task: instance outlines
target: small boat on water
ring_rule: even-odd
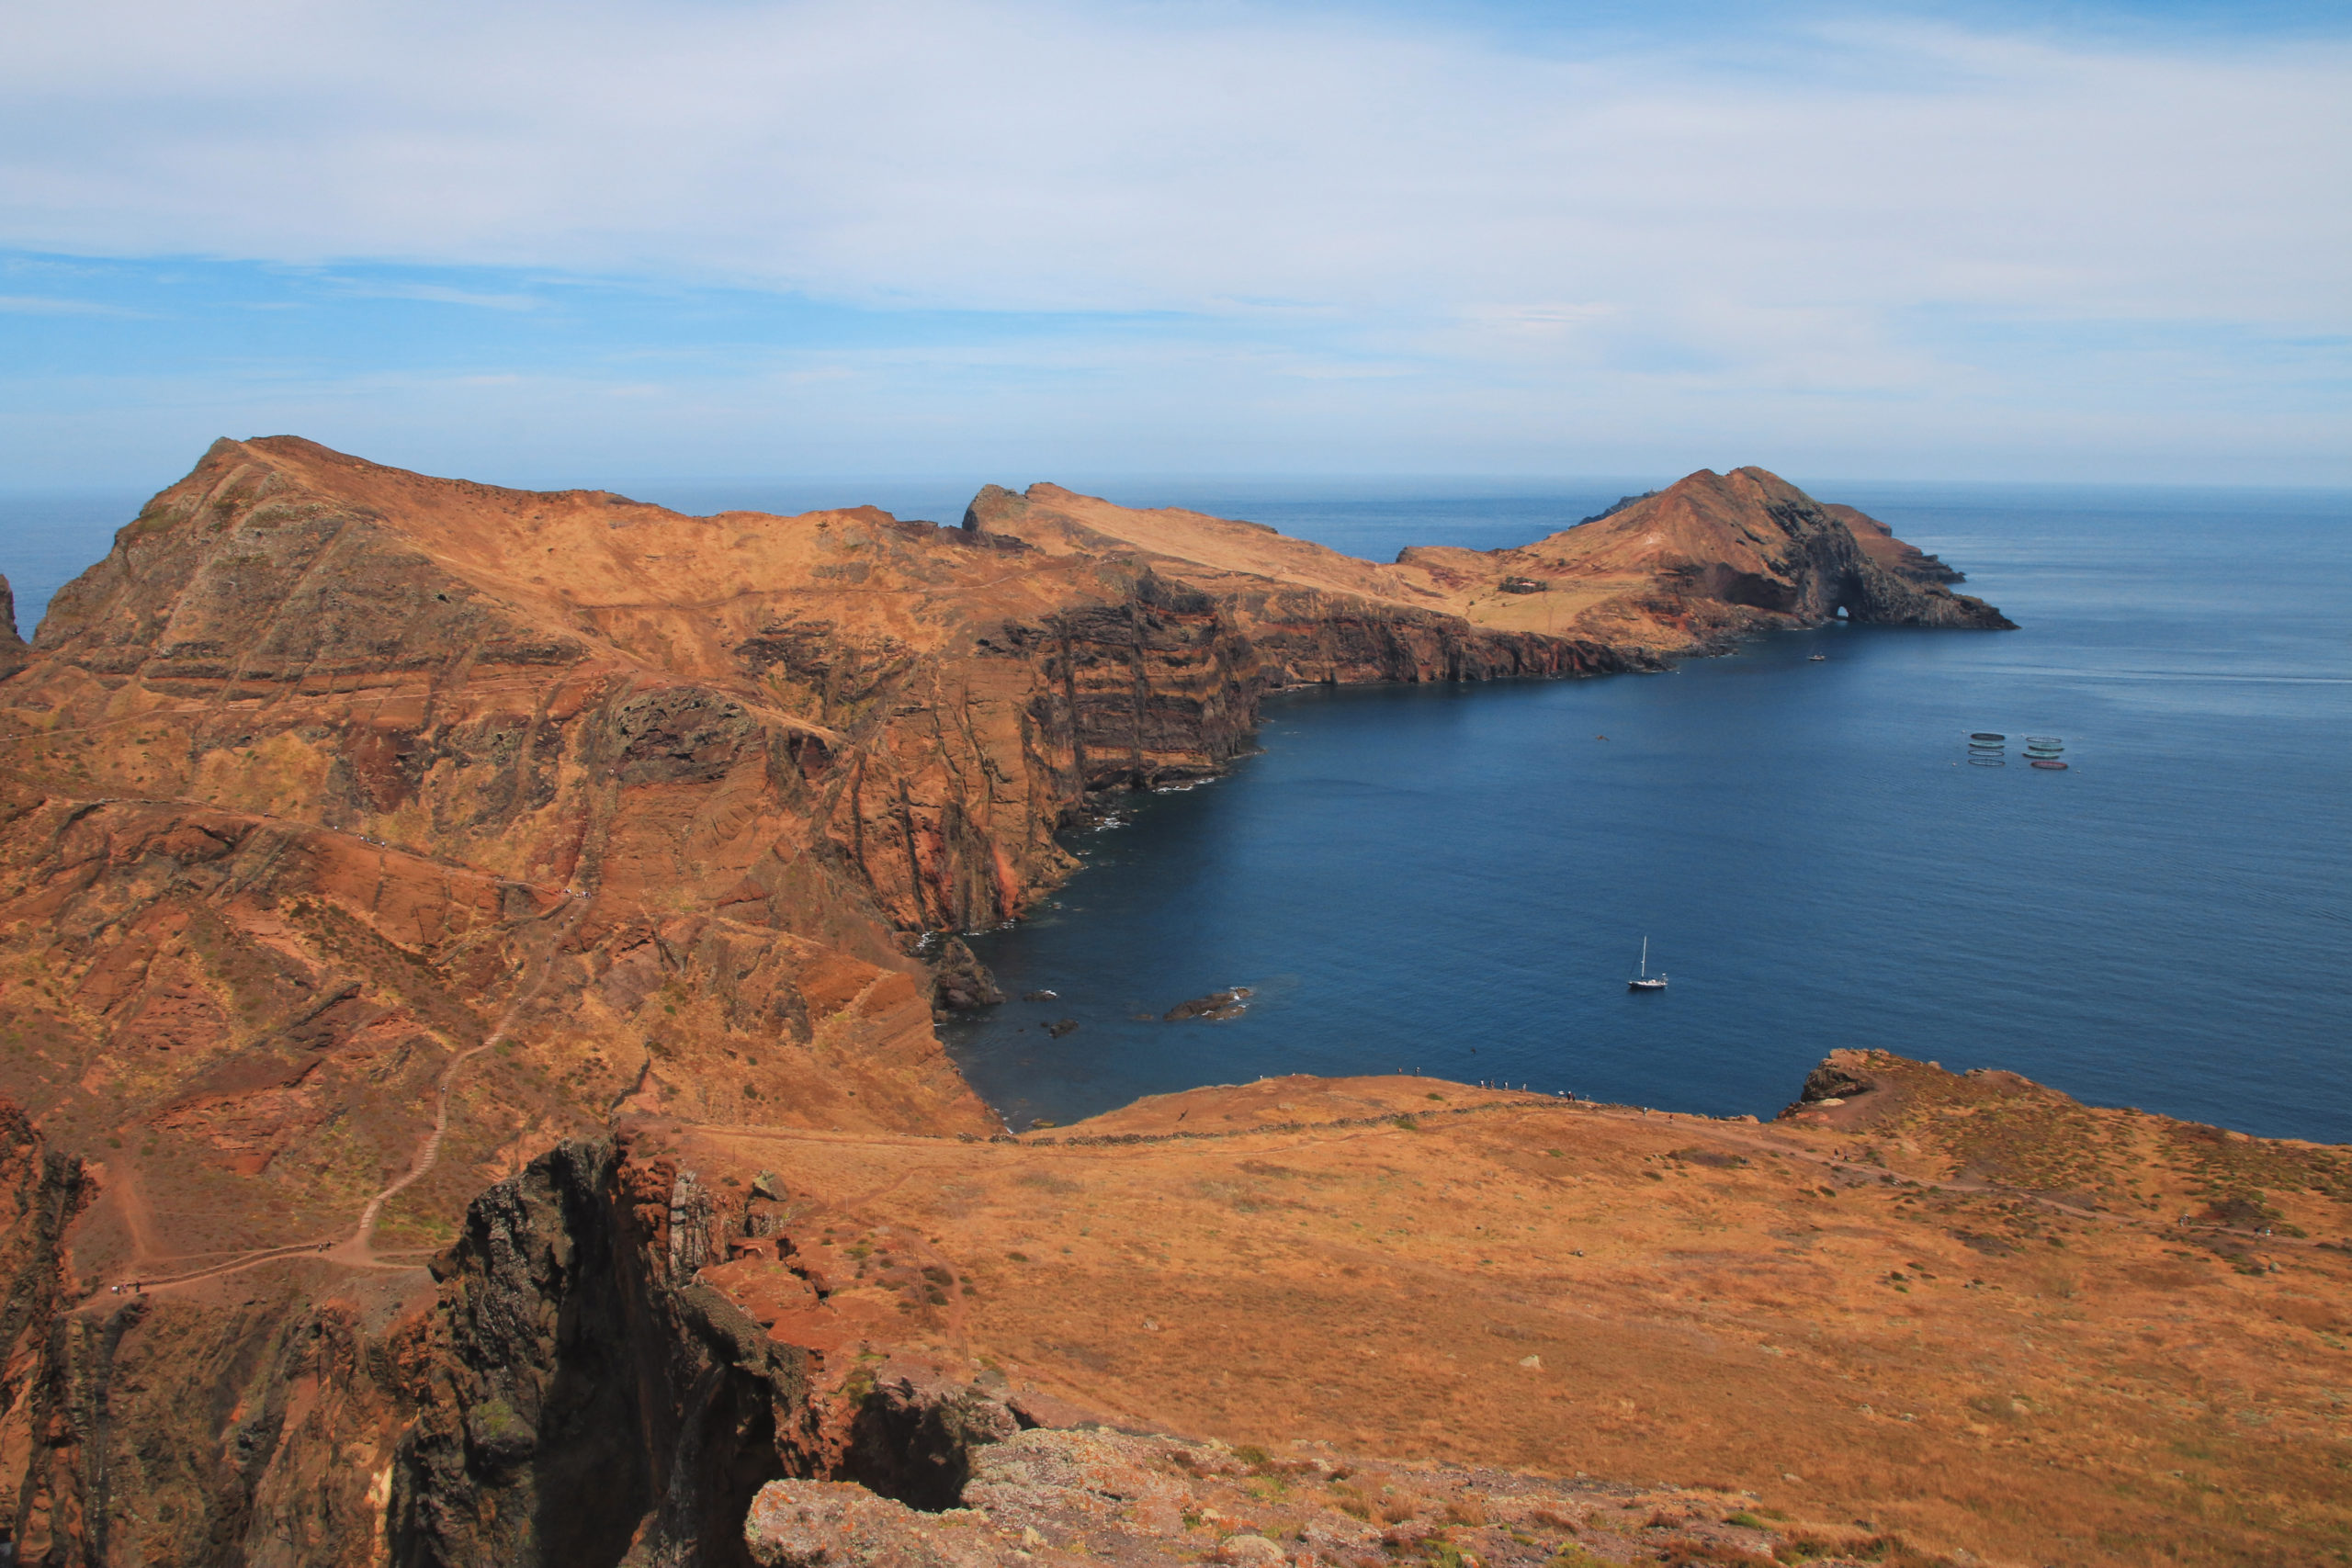
[[[1638,976],[1628,980],[1628,988],[1632,991],[1662,991],[1668,987],[1668,976],[1662,973],[1655,976],[1648,976],[1646,965],[1646,936],[1643,942],[1640,970]]]
[[[1826,654],[1817,652],[1809,656],[1809,661],[1826,661]]]

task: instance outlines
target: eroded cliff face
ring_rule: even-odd
[[[1768,475],[1702,476],[1608,520],[1671,540],[1613,558],[1593,541],[1363,563],[1242,522],[1125,509],[1050,487],[982,493],[962,529],[851,512],[689,518],[601,492],[522,492],[409,474],[287,437],[221,444],[119,533],[107,558],[58,594],[31,647],[0,641],[0,1087],[26,1107],[0,1134],[10,1286],[0,1513],[45,1562],[737,1562],[743,1507],[765,1478],[852,1476],[913,1505],[954,1495],[963,1450],[1014,1416],[937,1368],[969,1290],[963,1265],[907,1232],[826,1231],[748,1178],[603,1139],[642,1120],[760,1136],[991,1138],[1001,1131],[939,1049],[933,1010],[986,1002],[993,985],[954,933],[1013,919],[1072,867],[1056,832],[1103,792],[1215,773],[1246,749],[1263,692],[1297,682],[1474,680],[1655,668],[1661,653],[1835,612],[1920,624],[1990,625],[1983,607],[1873,565],[1844,525]],[[873,1347],[918,1347],[933,1362],[865,1369]]]
[[[1949,585],[1965,581],[1965,574],[1936,557],[1895,536],[1891,525],[1851,506],[1823,502],[1820,511],[1846,526],[1867,558],[1881,568],[1921,586]]]
[[[136,756],[104,755],[114,778],[407,843],[544,888],[574,887],[679,910],[721,910],[826,942],[867,938],[876,913],[917,928],[1004,912],[1064,867],[1051,837],[1091,755],[1137,758],[1142,770],[1212,766],[1249,725],[1233,649],[1215,649],[1214,608],[1130,568],[1023,561],[1023,552],[875,512],[689,519],[600,493],[535,494],[424,479],[279,438],[219,445],[192,476],[152,502],[106,561],[60,592],[41,630],[36,686],[15,699],[57,726],[152,717]],[[55,754],[69,769],[101,762],[93,741]],[[1135,684],[1166,660],[1169,679],[1135,701]],[[1114,673],[1119,702],[1096,701],[1096,672]]]
[[[472,1203],[458,1244],[435,1267],[442,1283],[436,1305],[416,1334],[423,1378],[409,1391],[418,1415],[401,1437],[388,1504],[388,1556],[396,1564],[732,1563],[743,1561],[739,1527],[757,1486],[780,1475],[815,1473],[823,1461],[804,1351],[769,1339],[741,1310],[695,1280],[706,1249],[726,1227],[698,1198],[691,1173],[627,1167],[609,1141],[562,1144]]]
[[[131,1562],[236,1562],[283,1568],[380,1562],[383,1487],[403,1405],[396,1345],[381,1336],[381,1307],[311,1265],[291,1264],[238,1280],[234,1292],[204,1299],[107,1287],[77,1269],[68,1232],[107,1183],[106,1168],[55,1151],[17,1108],[0,1101],[0,1259],[7,1292],[0,1325],[6,1371],[0,1377],[0,1516],[25,1562],[68,1566]]]
[[[34,1562],[62,1528],[69,1536],[78,1529],[85,1513],[85,1475],[77,1449],[94,1404],[86,1381],[60,1375],[69,1338],[60,1333],[59,1315],[80,1293],[65,1265],[66,1232],[92,1193],[80,1160],[48,1150],[18,1107],[0,1101],[0,1278],[6,1278],[6,1296],[0,1308],[0,1517]]]
[[[1311,542],[1286,538],[1266,525],[1173,509],[1136,510],[1041,483],[1020,494],[990,485],[967,508],[963,527],[978,537],[1018,542],[1054,557],[1125,558],[1191,584],[1217,602],[1252,646],[1269,684],[1407,682],[1606,673],[1659,667],[1649,651],[1545,630],[1488,627],[1471,616],[1469,598],[1425,572],[1359,560]]]
[[[749,1563],[741,1528],[760,1485],[787,1476],[853,1480],[929,1507],[955,1501],[969,1449],[1019,1429],[1008,1408],[926,1364],[854,1379],[865,1346],[820,1334],[774,1334],[702,1274],[775,1233],[779,1205],[758,1195],[706,1187],[673,1157],[632,1158],[610,1138],[562,1142],[469,1203],[457,1242],[424,1269],[347,1271],[309,1256],[282,1257],[197,1280],[101,1289],[75,1270],[66,1232],[107,1175],[48,1149],[18,1108],[0,1102],[0,1258],[8,1290],[0,1310],[0,1522],[24,1561],[63,1568],[121,1562],[243,1563],[281,1568],[499,1564],[503,1568]]]
[[[1464,551],[1408,551],[1406,558],[1476,593],[1499,571],[1507,574],[1502,595],[1480,600],[1485,615],[1502,625],[1562,615],[1589,635],[1679,651],[1720,649],[1742,636],[1774,627],[1816,625],[1840,615],[1856,623],[1978,630],[2011,628],[2012,624],[1984,601],[1952,593],[1923,565],[1928,558],[1878,525],[1866,528],[1868,548],[1842,513],[1871,523],[1848,508],[1831,509],[1767,470],[1747,467],[1722,476],[1704,469],[1667,489],[1525,547],[1478,557]]]
[[[1995,630],[2012,625],[1986,604],[1949,592],[1958,574],[1895,537],[1890,528],[1849,507],[1826,507],[1769,471],[1750,467],[1724,476],[1706,470],[1527,546],[1485,552],[1442,546],[1406,548],[1392,566],[1359,560],[1257,525],[1173,509],[1135,510],[1041,483],[1019,494],[990,485],[966,513],[966,529],[1067,556],[1126,556],[1219,596],[1283,680],[1419,680],[1594,672],[1655,667],[1660,655],[1716,651],[1758,630],[1818,624],[1841,615],[1858,623]]]
[[[473,1192],[561,1136],[594,1132],[618,1100],[755,1122],[996,1131],[936,1045],[933,1004],[986,997],[985,976],[936,984],[918,938],[1009,919],[1072,864],[1053,836],[1091,791],[1214,771],[1245,745],[1264,677],[1249,643],[1208,596],[1126,561],[1065,560],[873,512],[688,519],[599,493],[528,494],[423,478],[286,439],[222,445],[120,534],[108,558],[59,594],[30,663],[0,694],[11,750],[0,783],[0,1024],[13,1038],[0,1077],[62,1141],[109,1147],[118,1177],[82,1243],[95,1269],[162,1272],[243,1249],[335,1239],[447,1120],[429,1168],[384,1204],[375,1241],[435,1246]]]
[[[13,590],[5,575],[0,575],[0,681],[4,681],[22,668],[30,652],[19,634],[16,619]]]

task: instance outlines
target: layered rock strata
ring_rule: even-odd
[[[13,590],[5,575],[0,575],[0,682],[19,671],[29,658],[29,651],[17,626]]]
[[[1965,581],[1965,574],[1936,557],[1895,536],[1892,526],[1850,506],[1826,502],[1820,507],[1823,513],[1846,525],[1864,555],[1878,567],[1921,586],[1947,585]]]
[[[1048,487],[981,492],[961,528],[854,511],[685,517],[600,491],[525,492],[420,476],[281,437],[219,444],[55,599],[31,646],[0,637],[0,1086],[26,1108],[7,1127],[11,1275],[0,1514],[43,1562],[681,1562],[740,1561],[748,1499],[777,1475],[854,1480],[918,1507],[958,1495],[975,1437],[1001,1424],[933,1328],[965,1298],[967,1266],[854,1218],[825,1234],[761,1181],[604,1141],[615,1123],[850,1139],[1002,1135],[940,1050],[933,1015],[996,998],[994,983],[954,933],[1014,919],[1072,867],[1056,832],[1103,792],[1213,773],[1246,750],[1262,693],[1294,682],[1471,680],[1638,670],[1746,630],[1829,615],[1973,626],[1998,615],[1875,565],[1855,533],[1768,474],[1705,475],[1521,552],[1418,552],[1380,567],[1234,521],[1123,509]],[[1673,547],[1595,546],[1636,524]],[[912,1348],[926,1356],[882,1377],[866,1359]]]
[[[1361,561],[1255,525],[1172,509],[1137,511],[1044,484],[1020,494],[985,488],[967,512],[964,526],[985,536],[1015,537],[1046,552],[1093,555],[1124,553],[1232,603],[1239,623],[1292,680],[1482,678],[1502,673],[1567,673],[1638,666],[1661,655],[1720,649],[1745,634],[1830,621],[1987,630],[2012,626],[1996,608],[1944,587],[1958,576],[1853,508],[1826,507],[1765,469],[1746,468],[1723,476],[1705,470],[1524,547],[1487,551],[1433,546],[1406,548],[1390,566]]]
[[[1246,747],[1262,692],[1291,682],[1460,680],[1637,669],[1740,629],[1829,615],[1977,626],[1996,615],[1872,567],[1842,525],[1760,469],[1702,476],[1517,552],[1416,551],[1383,567],[1232,520],[1120,508],[1051,487],[980,492],[959,529],[855,512],[688,518],[602,492],[522,492],[413,475],[287,437],[220,444],[119,534],[107,558],[59,592],[22,667],[0,684],[1,1010],[21,1045],[0,1058],[0,1081],[62,1139],[109,1142],[114,1176],[87,1244],[109,1267],[170,1272],[266,1246],[333,1242],[368,1212],[356,1246],[437,1244],[469,1194],[560,1136],[594,1132],[617,1102],[791,1125],[994,1130],[938,1049],[929,1015],[990,1000],[994,987],[949,933],[1013,919],[1072,865],[1055,833],[1093,792],[1213,773]],[[1573,610],[1578,594],[1636,570],[1647,587]]]
[[[967,510],[962,526],[978,537],[1018,542],[1055,558],[1125,559],[1213,596],[1250,640],[1272,683],[1464,681],[1613,672],[1658,668],[1657,659],[1645,648],[1610,646],[1588,637],[1486,625],[1470,613],[1473,601],[1429,573],[1363,561],[1310,542],[1286,538],[1265,525],[1178,510],[1134,510],[1041,483],[1018,495],[996,486],[984,487]]]

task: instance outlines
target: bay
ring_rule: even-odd
[[[948,1031],[965,1073],[1012,1124],[1071,1120],[1155,1092],[1279,1074],[1411,1071],[1713,1113],[1772,1115],[1829,1049],[1878,1046],[1961,1068],[2008,1067],[2086,1099],[2278,1135],[2352,1139],[2352,498],[2339,493],[1822,484],[1814,492],[1859,504],[1960,567],[2024,629],[1984,635],[1844,626],[1767,637],[1725,659],[1686,660],[1674,673],[1586,681],[1296,693],[1269,702],[1260,753],[1204,787],[1140,798],[1121,826],[1077,837],[1086,865],[1033,920],[972,940],[1009,993],[1054,989],[1052,1002],[1010,1002]],[[1415,542],[1483,544],[1546,507],[1431,493],[1313,502],[1227,488],[1178,500],[1380,556],[1402,526]],[[1173,1003],[1234,984],[1252,987],[1248,1013],[1227,1021],[1158,1022]],[[2026,734],[2064,738],[2068,772],[2029,770],[2018,754]],[[1672,983],[1663,995],[1626,991],[1643,938]],[[2007,734],[2006,767],[1968,766],[1969,733]]]
[[[1057,989],[1053,1003],[1010,1002],[945,1031],[967,1076],[1013,1124],[1075,1119],[1145,1094],[1287,1072],[1417,1071],[1716,1113],[1771,1114],[1829,1048],[1880,1045],[1951,1066],[2007,1066],[2080,1096],[2256,1132],[2346,1142],[2352,1124],[2352,495],[2328,491],[1814,483],[1815,494],[1860,504],[1958,566],[2023,629],[1996,635],[1845,627],[1777,636],[1664,675],[1558,682],[1309,692],[1270,700],[1259,754],[1197,790],[1135,798],[1122,827],[1072,836],[1085,868],[1030,921],[972,940],[1010,992]],[[1564,525],[1656,478],[1544,484],[1382,479],[1226,480],[1079,475],[1069,482],[1126,501],[1249,517],[1378,560],[1408,543],[1515,544]],[[0,555],[28,636],[51,592],[99,556],[144,494],[99,490],[0,494]],[[967,491],[955,480],[852,479],[613,485],[690,512],[879,503],[901,514],[955,519]],[[1235,983],[1254,988],[1249,1012],[1225,1022],[1159,1023],[1171,1004]],[[2016,755],[2024,734],[2064,736],[2069,772],[2033,773]],[[1672,985],[1656,997],[1623,990],[1645,934]],[[1964,735],[1987,728],[2011,737],[2003,769],[1967,767]]]

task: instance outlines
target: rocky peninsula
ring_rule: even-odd
[[[9,1111],[0,1517],[35,1562],[715,1563],[809,1562],[808,1531],[869,1540],[874,1561],[2245,1561],[2336,1539],[2325,1369],[2341,1346],[2344,1154],[2087,1108],[1999,1074],[1962,1079],[1889,1055],[1841,1062],[1779,1123],[1711,1122],[1403,1079],[1293,1080],[1150,1100],[1076,1128],[1011,1138],[940,1051],[933,1017],[996,993],[955,933],[1019,917],[1071,869],[1056,832],[1109,791],[1215,773],[1247,747],[1262,694],[1295,682],[1497,679],[1644,671],[1767,628],[1830,619],[1990,630],[2009,625],[1930,557],[1757,468],[1705,473],[1516,550],[1412,549],[1384,566],[1226,518],[989,486],[956,526],[855,511],[688,517],[599,491],[526,492],[422,476],[282,437],[218,444],[0,657],[0,1082]],[[2259,1485],[2288,1500],[2267,1512],[2223,1502]]]

